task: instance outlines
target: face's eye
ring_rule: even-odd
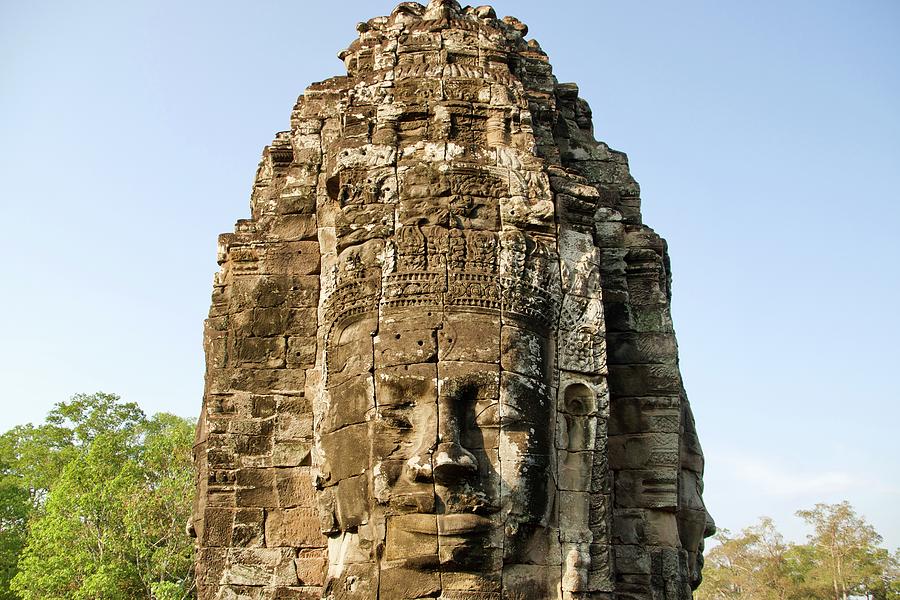
[[[526,421],[525,417],[519,409],[513,405],[494,403],[487,407],[478,414],[475,419],[475,424],[480,428],[493,427],[514,428],[522,425]]]
[[[494,403],[483,409],[475,418],[475,425],[482,428],[495,428],[500,427],[500,404]]]
[[[525,423],[525,415],[516,406],[509,404],[503,404],[500,408],[500,421],[502,427],[515,427]]]
[[[397,429],[408,430],[412,429],[412,425],[409,419],[405,417],[401,416],[389,416],[385,415],[382,420],[388,425]]]
[[[378,412],[379,419],[385,424],[396,429],[409,430],[413,428],[409,415],[414,405],[411,403],[406,403],[390,407],[385,407]]]

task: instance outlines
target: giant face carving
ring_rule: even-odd
[[[430,310],[389,312],[355,321],[336,331],[335,355],[346,349],[347,362],[331,362],[327,386],[329,404],[324,421],[335,431],[322,433],[323,444],[331,475],[337,480],[335,499],[339,529],[346,530],[383,517],[387,531],[383,558],[426,568],[441,565],[443,569],[498,571],[503,561],[517,561],[529,550],[530,537],[547,519],[551,461],[552,405],[546,378],[546,336],[511,326],[502,326],[499,314],[472,312],[445,312],[436,306]],[[503,337],[515,345],[527,338],[541,354],[533,357],[531,376],[501,369],[500,354]],[[358,424],[344,425],[350,409],[367,420]],[[355,448],[361,450],[344,454],[340,448]],[[335,473],[334,462],[340,462],[339,473]]]
[[[337,203],[344,204],[338,219],[352,220],[355,212],[371,209],[347,201],[360,194],[349,181],[364,181],[371,200],[398,195],[402,223],[391,236],[348,244],[337,241],[333,270],[333,290],[324,310],[328,325],[322,416],[317,427],[323,457],[320,480],[326,505],[333,509],[335,532],[350,533],[359,553],[379,558],[382,569],[441,574],[444,591],[448,573],[482,574],[481,587],[498,584],[503,565],[533,562],[529,554],[544,554],[538,562],[547,563],[546,527],[552,519],[555,418],[551,323],[556,312],[551,290],[556,263],[547,241],[514,228],[498,230],[500,201],[486,196],[507,190],[509,185],[487,169],[416,165],[403,174],[399,188],[384,184],[384,172],[340,173],[331,187]]]
[[[702,539],[712,531],[702,499],[702,458],[681,381],[669,310],[669,264],[663,240],[641,222],[639,192],[623,155],[594,140],[589,109],[573,84],[561,84],[525,25],[486,6],[462,8],[455,0],[432,0],[426,5],[404,1],[389,15],[358,24],[358,38],[341,54],[347,73],[310,86],[293,108],[290,132],[281,132],[264,152],[251,197],[252,216],[220,239],[220,265],[206,332],[207,388],[196,448],[200,482],[193,528],[198,538],[198,598],[319,597],[334,600],[537,600],[608,597],[689,599],[702,563]]]
[[[693,414],[686,402],[682,407],[682,429],[680,445],[679,496],[677,520],[680,541],[683,548],[687,551],[690,583],[694,590],[701,583],[704,560],[704,539],[716,534],[716,524],[708,511],[702,497],[703,489],[703,472],[704,460],[695,428]]]

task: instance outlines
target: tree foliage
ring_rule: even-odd
[[[857,515],[847,501],[837,504],[817,504],[812,509],[798,511],[797,515],[804,519],[814,530],[809,537],[812,563],[817,567],[814,571],[823,586],[830,586],[834,600],[847,600],[849,596],[878,596],[887,592],[884,585],[884,574],[892,558],[885,549],[878,547],[883,538],[862,517]]]
[[[74,396],[70,402],[57,404],[43,425],[18,427],[0,436],[0,497],[12,499],[0,515],[0,599],[32,600],[74,599],[111,600],[143,598],[169,600],[189,597],[192,591],[192,544],[183,529],[189,517],[193,483],[190,450],[194,432],[191,422],[165,413],[148,418],[135,403],[123,403],[117,396],[100,393]]]
[[[31,504],[28,492],[22,485],[17,473],[13,440],[12,436],[4,435],[0,437],[0,599],[7,600],[15,597],[9,589],[9,582],[15,574],[18,557],[24,547]]]
[[[806,544],[786,543],[770,518],[762,517],[757,525],[746,528],[738,535],[733,535],[727,530],[720,530],[714,538],[717,543],[706,555],[703,582],[695,594],[698,600],[846,600],[851,597],[865,597],[875,600],[900,600],[899,553],[890,554],[878,544],[883,540],[862,517],[857,515],[848,502],[833,505],[817,504],[813,509],[798,511],[798,515],[813,527],[813,531]]]

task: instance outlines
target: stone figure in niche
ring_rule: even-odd
[[[198,540],[198,599],[459,600],[689,600],[701,577],[703,539],[715,530],[702,499],[703,457],[680,376],[669,310],[669,263],[664,241],[641,222],[639,189],[629,173],[626,157],[593,138],[590,110],[573,84],[558,83],[543,52],[516,18],[499,19],[491,7],[462,7],[454,0],[433,0],[426,5],[410,2],[358,26],[359,37],[340,55],[348,73],[311,86],[293,108],[290,132],[280,133],[264,153],[251,198],[252,216],[220,239],[220,265],[206,330],[207,380],[195,451],[199,489],[191,528]]]

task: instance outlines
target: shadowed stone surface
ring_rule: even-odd
[[[291,128],[264,150],[251,197],[252,216],[221,237],[212,306],[206,325],[207,384],[195,449],[199,491],[190,529],[198,541],[198,599],[363,599],[402,600],[689,599],[700,578],[703,538],[714,530],[701,498],[703,459],[680,376],[669,307],[670,274],[665,242],[641,222],[639,188],[629,173],[626,156],[593,139],[590,110],[574,84],[560,84],[526,26],[510,16],[499,21],[490,7],[462,8],[453,0],[435,0],[426,6],[410,2],[358,26],[359,38],[340,54],[348,74],[309,86],[291,113]]]

